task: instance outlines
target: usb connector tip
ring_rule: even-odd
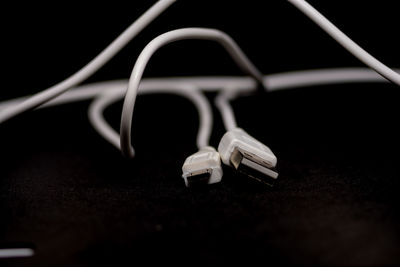
[[[220,156],[218,152],[214,148],[210,147],[204,147],[199,151],[186,159],[182,168],[183,175],[182,176],[184,180],[187,187],[192,187],[201,185],[212,184],[217,183],[221,181],[223,172],[222,172]]]

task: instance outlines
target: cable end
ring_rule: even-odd
[[[278,173],[275,169],[277,162],[277,158],[269,148],[249,135],[242,129],[237,128],[226,133],[221,140],[218,149],[224,164],[231,166],[241,173],[244,174],[248,177],[262,183],[273,186],[278,177]]]
[[[222,172],[220,156],[218,152],[214,148],[210,147],[205,147],[196,153],[187,158],[184,163],[182,169],[183,174],[182,176],[184,180],[187,187],[192,187],[204,185],[217,183],[221,181],[223,172]]]

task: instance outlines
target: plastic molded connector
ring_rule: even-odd
[[[182,176],[184,179],[186,186],[189,187],[200,185],[217,183],[221,181],[223,173],[221,166],[221,162],[219,153],[212,147],[204,147],[198,152],[192,155],[186,159],[183,165],[182,170],[183,174]]]
[[[240,172],[258,181],[272,186],[278,175],[275,169],[277,162],[277,158],[269,148],[248,134],[244,130],[237,128],[226,133],[221,140],[218,149],[223,163],[233,167]]]

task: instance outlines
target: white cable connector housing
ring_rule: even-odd
[[[240,172],[245,174],[251,178],[266,184],[272,185],[273,181],[277,179],[278,174],[274,169],[277,163],[277,158],[269,148],[245,132],[243,129],[235,128],[235,129],[228,131],[222,138],[219,144],[218,149],[220,155],[223,163],[234,168]]]
[[[196,153],[187,158],[184,163],[182,169],[183,174],[182,176],[184,180],[187,187],[190,187],[202,184],[212,184],[220,182],[222,178],[223,172],[221,166],[221,161],[219,153],[212,147],[207,146],[201,149]]]

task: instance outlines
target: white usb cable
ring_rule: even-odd
[[[238,128],[233,109],[232,108],[229,102],[237,96],[241,91],[232,85],[230,87],[226,88],[218,94],[215,100],[215,103],[221,114],[225,127],[227,131],[221,140],[218,147],[218,151],[221,157],[223,163],[234,168],[247,176],[258,181],[272,186],[279,175],[275,170],[277,159],[270,148],[260,142],[240,128]],[[249,91],[253,89],[250,87]]]
[[[263,83],[263,76],[241,50],[237,44],[226,34],[218,30],[201,28],[187,28],[168,32],[156,38],[147,45],[139,56],[133,69],[129,80],[128,87],[124,101],[122,114],[121,117],[121,127],[120,131],[121,143],[121,150],[123,154],[129,157],[134,157],[134,152],[131,143],[131,128],[132,118],[137,92],[146,66],[152,55],[161,47],[169,43],[181,40],[190,39],[200,39],[217,41],[219,43],[224,47],[234,60],[244,71],[252,76],[258,82]]]
[[[82,69],[67,79],[54,86],[26,99],[25,101],[16,105],[10,105],[6,108],[0,111],[0,123],[1,123],[23,112],[36,107],[61,94],[70,88],[82,82],[100,68],[120,50],[124,46],[153,20],[173,3],[176,2],[173,0],[160,0],[154,5],[137,20],[99,55]],[[354,55],[366,64],[375,70],[383,76],[394,83],[400,85],[400,74],[392,70],[377,60],[369,54],[348,37],[314,8],[304,0],[287,0],[312,19],[316,23]]]
[[[199,129],[197,139],[198,152],[187,158],[182,168],[183,176],[184,180],[187,187],[195,186],[201,184],[210,184],[220,182],[222,177],[222,170],[219,155],[216,150],[208,145],[212,127],[212,122],[213,118],[210,106],[205,96],[195,87],[189,84],[177,83],[170,87],[162,87],[162,89],[155,87],[151,87],[147,84],[141,87],[139,94],[158,93],[167,93],[180,95],[192,101],[198,111],[199,117]],[[99,134],[109,142],[120,150],[120,136],[106,121],[103,116],[104,109],[112,103],[122,99],[125,92],[120,91],[114,92],[107,92],[97,97],[90,106],[88,112],[90,121]]]
[[[187,159],[182,169],[185,182],[188,186],[200,183],[211,183],[220,182],[222,175],[222,170],[220,166],[220,153],[226,163],[254,178],[268,184],[275,180],[277,175],[272,165],[276,164],[276,160],[272,157],[272,152],[256,141],[257,153],[246,155],[238,149],[235,153],[234,146],[228,146],[243,139],[247,142],[253,138],[243,131],[238,129],[233,111],[229,101],[234,99],[240,93],[254,91],[256,84],[253,79],[246,77],[211,77],[177,78],[158,78],[144,79],[141,83],[140,93],[156,93],[164,90],[158,88],[175,88],[171,90],[163,89],[168,93],[185,94],[198,95],[193,97],[188,97],[192,102],[197,103],[200,117],[211,117],[210,106],[199,91],[220,91],[216,101],[228,133],[225,138],[225,148],[220,148],[218,153],[212,148],[207,146],[209,137],[212,129],[211,124],[204,119],[200,119],[199,132],[197,140],[199,152],[194,154]],[[273,74],[264,76],[264,83],[270,91],[284,90],[293,88],[317,86],[341,83],[379,83],[388,81],[372,70],[361,68],[343,68],[338,69],[312,70]],[[96,130],[113,145],[118,148],[119,144],[119,135],[108,124],[104,119],[102,113],[105,107],[121,98],[125,94],[127,81],[111,81],[85,85],[75,88],[39,107],[43,108],[85,100],[99,98],[90,106],[91,120],[94,124]],[[24,101],[26,97],[0,102],[0,110],[4,109]],[[271,161],[265,166],[253,163],[262,157],[266,158]],[[199,99],[203,104],[198,105]],[[246,144],[245,149],[250,150]],[[207,108],[199,108],[200,105]]]
[[[102,113],[107,106],[123,97],[125,92],[111,83],[102,83],[87,86],[85,90],[72,92],[61,97],[55,98],[85,80],[100,68],[124,46],[175,1],[171,0],[160,0],[154,5],[93,60],[74,75],[58,84],[31,97],[0,103],[0,123],[5,121],[23,112],[43,105],[43,107],[96,97],[89,110],[89,118],[98,132],[107,140],[129,157],[134,157],[134,152],[131,142],[132,118],[136,97],[146,65],[154,53],[161,47],[171,42],[187,39],[203,39],[217,41],[225,48],[242,70],[251,75],[254,80],[247,78],[225,78],[169,79],[161,85],[157,79],[142,83],[141,89],[147,84],[156,85],[160,87],[148,87],[148,92],[164,92],[180,94],[193,101],[200,113],[200,124],[197,142],[199,150],[185,161],[183,168],[183,177],[187,186],[202,183],[210,184],[221,181],[222,171],[220,164],[220,156],[224,163],[231,166],[253,178],[268,183],[262,176],[277,179],[277,174],[274,170],[277,159],[269,148],[258,141],[237,126],[233,110],[228,101],[233,99],[240,93],[254,89],[257,82],[267,87],[270,91],[305,86],[310,86],[340,82],[382,81],[375,73],[361,69],[349,69],[321,70],[270,75],[265,78],[257,69],[228,35],[217,30],[198,28],[189,28],[172,31],[159,36],[149,43],[140,55],[133,69],[125,96],[121,118],[120,136],[104,120]],[[383,64],[359,46],[314,8],[304,0],[288,0],[361,61],[391,82],[400,85],[400,74]],[[217,153],[214,148],[207,146],[212,126],[211,108],[199,90],[222,89],[215,102],[220,110],[227,132],[221,140]]]
[[[233,110],[229,102],[238,96],[241,90],[232,85],[219,93],[215,100],[215,103],[221,114],[227,132],[222,138],[218,148],[222,161],[227,165],[231,166],[251,178],[269,185],[273,185],[278,176],[275,170],[277,160],[275,156],[269,148],[249,135],[237,126]],[[267,87],[269,91],[280,90],[304,86],[312,86],[339,82],[384,81],[377,74],[358,69],[334,70],[322,70],[297,72],[271,75],[266,77],[264,83]],[[254,90],[254,86],[248,90]]]

